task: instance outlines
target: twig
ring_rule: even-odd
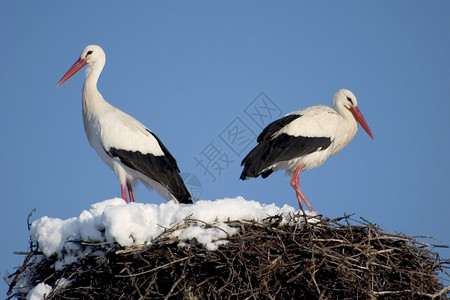
[[[172,262],[156,267],[149,270],[138,273],[126,275],[115,275],[115,277],[134,277],[142,275],[153,272],[160,269],[163,269],[175,264],[186,260],[190,258],[188,257],[184,257]]]
[[[19,268],[15,274],[15,276],[10,285],[8,290],[7,295],[11,295],[12,291],[17,283],[19,279],[21,274],[24,272],[27,267],[29,262],[33,256],[34,256],[35,252],[29,252],[27,256],[24,261],[23,265]]]

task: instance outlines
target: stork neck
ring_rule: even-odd
[[[334,144],[333,154],[337,153],[351,141],[355,135],[357,131],[358,127],[357,123],[350,111],[343,106],[340,110],[336,109],[341,116],[336,132],[336,136]]]
[[[103,67],[97,64],[88,65],[88,66],[86,70],[86,76],[84,85],[84,89],[97,89],[97,83]]]
[[[85,82],[83,88],[83,109],[88,110],[95,110],[95,107],[107,102],[103,98],[99,91],[98,92],[97,85],[98,79],[103,68],[103,66],[95,65],[91,65],[93,66],[89,66],[86,72],[86,77]]]

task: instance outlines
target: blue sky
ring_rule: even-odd
[[[33,219],[43,216],[67,218],[77,215],[93,203],[121,195],[119,183],[114,174],[97,156],[85,137],[81,115],[81,89],[84,78],[82,71],[57,89],[56,84],[88,44],[98,44],[106,51],[107,63],[97,86],[107,101],[138,119],[158,135],[176,158],[182,171],[201,183],[200,198],[207,199],[241,196],[249,200],[297,206],[295,194],[283,172],[274,173],[267,179],[238,180],[241,170],[240,161],[256,142],[252,134],[258,135],[262,128],[251,111],[258,108],[263,121],[315,104],[330,105],[333,93],[341,88],[351,89],[357,97],[359,106],[375,137],[373,142],[361,128],[351,143],[321,167],[301,174],[300,179],[302,190],[318,212],[328,217],[338,217],[346,213],[367,219],[391,232],[402,232],[408,235],[432,235],[445,244],[450,245],[450,183],[449,179],[450,77],[450,1],[396,1],[331,1],[309,2],[238,1],[144,2],[135,3],[111,2],[107,5],[91,1],[63,2],[56,1],[34,2],[0,1],[0,86],[2,90],[0,128],[0,179],[2,190],[2,208],[0,212],[0,272],[11,271],[22,263],[22,257],[12,254],[13,250],[26,251],[28,243],[26,217],[33,208],[37,209]],[[136,189],[137,202],[158,203],[164,201],[157,194],[140,185]],[[246,129],[247,136],[233,139],[233,129]],[[446,258],[450,258],[450,250],[438,250]],[[7,289],[6,284],[0,284],[0,294]],[[207,173],[199,162],[207,163]]]

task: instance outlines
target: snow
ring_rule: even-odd
[[[29,291],[26,299],[29,300],[40,300],[45,299],[45,297],[49,295],[53,290],[51,286],[46,284],[42,282],[37,285]],[[60,279],[56,282],[56,288],[54,289],[64,288],[70,284],[70,281],[64,278]]]
[[[124,247],[150,244],[161,235],[173,239],[181,247],[189,247],[189,241],[194,239],[211,251],[217,250],[221,246],[226,245],[228,237],[239,233],[239,227],[230,226],[229,221],[252,221],[263,223],[265,219],[271,216],[280,216],[282,220],[280,225],[288,224],[292,226],[301,226],[301,222],[294,222],[293,215],[299,213],[293,207],[286,205],[280,208],[272,204],[267,205],[254,201],[248,201],[241,197],[220,199],[215,201],[205,200],[200,200],[192,204],[181,204],[171,201],[160,204],[132,203],[126,204],[120,197],[93,204],[89,209],[82,212],[77,216],[65,220],[45,216],[33,222],[30,231],[30,235],[33,242],[37,242],[40,249],[46,257],[56,256],[55,270],[59,270],[75,262],[84,255],[104,255],[109,249],[105,244],[105,251],[99,251],[92,253],[88,248],[80,246],[79,241],[97,243],[117,243]],[[34,299],[52,290],[49,286],[42,283],[32,289],[29,294],[29,299]],[[312,216],[317,214],[306,212]]]
[[[49,295],[52,290],[52,287],[44,283],[40,283],[37,285],[32,289],[30,291],[27,296],[27,300],[39,300],[44,299],[45,295]]]
[[[221,199],[215,201],[201,200],[193,204],[179,204],[173,201],[156,205],[157,204],[134,203],[126,204],[122,199],[117,198],[93,204],[90,209],[82,212],[79,216],[63,220],[57,218],[43,217],[33,222],[30,232],[33,241],[38,242],[40,250],[48,257],[55,254],[62,260],[59,267],[72,263],[78,256],[83,254],[78,244],[72,241],[99,242],[115,242],[123,246],[143,245],[150,243],[167,229],[183,223],[187,219],[196,220],[196,226],[186,226],[182,229],[173,231],[170,237],[177,238],[180,242],[195,239],[210,250],[216,250],[227,236],[236,234],[238,229],[227,225],[224,221],[249,220],[259,222],[270,216],[279,215],[283,217],[283,222],[290,222],[290,216],[297,212],[293,207],[286,205],[280,208],[273,204],[265,205],[255,201],[247,201],[241,197]],[[215,226],[206,228],[202,224],[212,224]]]

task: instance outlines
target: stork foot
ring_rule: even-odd
[[[298,201],[300,210],[304,211],[303,210],[302,202],[304,202],[312,212],[315,211],[305,196],[301,191],[300,188],[299,179],[299,175],[302,169],[302,165],[299,165],[294,173],[290,183],[296,192],[296,194]]]
[[[123,184],[121,184],[121,195],[123,200],[127,203],[128,203],[126,190],[126,186]]]
[[[128,195],[129,193],[130,202],[135,202],[134,196],[132,188],[132,185],[128,182],[127,181]]]
[[[301,191],[299,188],[297,191],[296,189],[296,193],[299,204],[300,210],[303,210],[302,205],[302,201],[306,204],[310,211],[313,212],[315,211],[307,199]]]

